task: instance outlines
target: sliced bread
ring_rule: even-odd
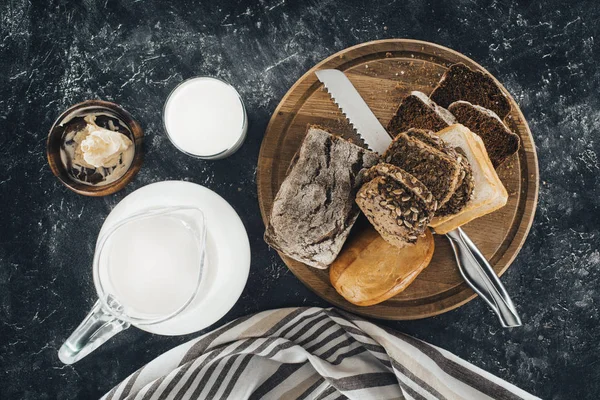
[[[414,129],[406,132],[411,137],[418,139],[431,146],[443,152],[454,159],[457,160],[460,166],[460,175],[458,180],[456,189],[450,198],[443,206],[436,210],[436,216],[442,216],[451,214],[455,214],[463,209],[471,197],[473,189],[473,179],[471,166],[463,151],[459,148],[454,148],[443,141],[439,136],[430,134],[426,131]]]
[[[455,115],[457,122],[465,126],[481,137],[494,167],[501,165],[508,157],[517,152],[520,146],[520,140],[519,136],[511,131],[507,127],[495,112],[480,106],[472,104],[466,101],[457,101],[449,105],[449,110]]]
[[[473,71],[463,63],[459,63],[451,66],[445,73],[435,89],[431,94],[429,98],[442,107],[448,108],[450,104],[456,101],[463,100],[484,107],[493,111],[502,119],[506,117],[510,111],[511,107],[509,100],[493,78],[488,74],[478,71]]]
[[[410,95],[404,98],[399,105],[394,116],[390,121],[387,127],[387,131],[393,136],[401,132],[404,132],[411,128],[423,129],[435,131],[438,131],[450,125],[455,123],[454,116],[447,110],[438,106],[423,93],[418,91],[413,91]]]
[[[356,202],[370,222],[387,242],[399,248],[416,243],[419,236],[423,235],[433,215],[434,201],[432,193],[416,178],[400,168],[393,165],[383,163],[371,168],[365,175],[366,182],[359,190],[356,197]]]
[[[385,162],[398,166],[414,176],[426,186],[432,193],[437,202],[436,209],[442,206],[450,199],[457,187],[461,173],[461,167],[457,159],[432,146],[422,139],[418,139],[416,135],[434,135],[431,131],[410,129],[406,132],[399,133],[390,145],[382,157]]]
[[[452,197],[441,207],[436,212],[436,216],[443,216],[455,214],[464,209],[472,197],[474,186],[473,172],[470,163],[463,150],[459,148],[453,149],[458,155],[458,160],[461,166],[461,175],[459,179],[459,183]]]
[[[276,195],[265,235],[265,242],[291,258],[317,268],[325,268],[335,260],[359,214],[359,210],[355,202],[356,193],[361,183],[359,178],[362,169],[371,167],[380,160],[377,154],[357,146],[316,126],[309,126],[307,134],[290,170]]]
[[[436,133],[444,142],[456,148],[460,148],[469,161],[472,171],[474,186],[472,196],[463,209],[455,214],[434,217],[430,225],[439,234],[444,234],[472,220],[494,211],[504,206],[508,198],[507,192],[497,175],[493,166],[487,154],[485,147],[481,138],[462,125],[456,124]]]

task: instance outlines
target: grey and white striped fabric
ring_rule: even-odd
[[[263,312],[238,319],[199,338],[181,345],[162,355],[133,374],[102,398],[108,400],[127,399],[131,400],[186,399],[361,399],[536,399],[532,395],[472,365],[444,350],[403,334],[384,329],[355,316],[336,309],[306,308],[288,308]]]

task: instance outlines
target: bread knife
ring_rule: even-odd
[[[509,295],[490,264],[460,227],[446,234],[451,244],[459,270],[465,281],[476,293],[480,295],[497,314],[503,327],[516,327],[522,325],[520,318]],[[368,148],[382,155],[392,141],[390,136],[353,85],[343,72],[335,69],[327,69],[314,72],[333,100],[365,143]]]

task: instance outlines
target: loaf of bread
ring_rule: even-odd
[[[351,303],[360,306],[368,306],[380,303],[396,295],[406,289],[431,261],[434,251],[434,240],[430,231],[426,230],[425,235],[419,238],[415,245],[402,248],[395,247],[387,243],[374,229],[366,229],[348,239],[348,249],[342,252],[339,256],[331,265],[329,275],[331,283],[338,293]]]
[[[520,146],[520,138],[507,127],[495,112],[477,105],[474,105],[466,101],[458,101],[450,104],[449,109],[455,116],[458,123],[462,124],[481,137],[494,167],[501,165],[508,157],[517,152]]]
[[[430,130],[435,132],[455,123],[454,116],[447,110],[438,106],[423,93],[418,91],[413,91],[410,95],[404,98],[399,105],[394,116],[390,121],[387,127],[387,131],[394,137],[400,132],[404,132],[412,128]]]
[[[382,157],[385,162],[398,166],[417,178],[430,190],[437,202],[436,210],[447,202],[456,190],[461,174],[460,164],[456,159],[426,143],[424,140],[418,139],[416,135],[434,135],[429,131],[414,132],[419,130],[410,129],[409,131],[398,134]]]
[[[265,240],[268,244],[291,258],[317,268],[325,268],[335,260],[360,212],[354,200],[361,182],[360,177],[361,170],[375,165],[379,160],[378,154],[357,146],[316,126],[309,126],[303,143],[288,174],[275,197],[268,225],[265,234]]]
[[[434,201],[432,193],[416,178],[400,168],[390,164],[382,163],[370,169],[366,174],[366,182],[357,193],[356,202],[370,222],[387,242],[399,248],[416,243],[418,237],[424,233],[433,215]]]
[[[442,140],[449,145],[461,150],[468,160],[472,170],[473,182],[473,192],[465,207],[456,213],[443,216],[435,216],[429,225],[439,234],[444,234],[472,220],[494,211],[506,204],[508,197],[507,192],[497,175],[488,155],[481,138],[462,125],[456,124],[436,133]]]
[[[503,120],[511,110],[510,102],[502,90],[491,76],[485,73],[478,71],[474,71],[462,63],[458,63],[453,65],[447,70],[438,84],[430,96],[431,100],[441,107],[448,108],[454,101],[464,100],[476,105],[484,107],[493,111]]]

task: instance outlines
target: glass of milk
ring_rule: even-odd
[[[206,232],[204,215],[200,209],[192,207],[161,207],[133,215],[119,222],[98,239],[94,256],[93,277],[99,299],[85,319],[59,350],[59,359],[66,364],[71,364],[84,357],[117,333],[131,325],[138,326],[151,325],[174,320],[191,306],[197,296],[202,278],[205,261],[205,248]]]
[[[229,84],[216,78],[208,77],[196,77],[187,80],[178,85],[168,97],[163,110],[163,121],[167,135],[175,147],[186,154],[203,159],[221,159],[229,156],[239,149],[246,136],[248,122],[244,104],[238,92]]]

